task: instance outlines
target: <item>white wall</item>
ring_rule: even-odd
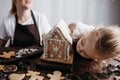
[[[10,7],[11,7],[11,0],[0,0],[0,23],[1,23],[4,17],[8,15]]]
[[[120,0],[35,0],[35,2],[33,8],[34,9],[46,14],[51,25],[54,26],[61,18],[65,20],[67,23],[68,24],[72,22],[76,22],[80,20],[85,23],[95,25],[101,24],[106,25],[120,25]],[[5,18],[6,14],[7,16],[10,9],[11,1],[12,0],[0,0],[0,24],[2,21],[4,16]]]

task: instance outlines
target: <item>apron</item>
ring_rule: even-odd
[[[16,23],[14,35],[12,47],[23,47],[21,48],[32,46],[41,46],[40,43],[40,38],[39,34],[40,36],[38,29],[35,19],[35,18],[32,11],[31,12],[32,18],[34,22],[34,24],[26,25],[22,25],[18,23],[18,20],[17,15],[15,16],[16,20]]]

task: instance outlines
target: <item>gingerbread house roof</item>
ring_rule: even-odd
[[[45,39],[51,35],[57,27],[58,29],[59,27],[59,29],[66,40],[72,45],[72,38],[70,34],[70,31],[67,25],[64,20],[60,20],[56,26],[51,30],[45,38]]]

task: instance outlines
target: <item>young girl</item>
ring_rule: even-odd
[[[96,70],[99,69],[99,65],[95,67],[96,63],[102,64],[100,62],[103,60],[114,57],[120,54],[120,28],[116,26],[105,27],[101,26],[95,26],[97,27],[87,25],[80,22],[81,23],[74,24],[76,23],[72,23],[69,25],[70,31],[71,29],[71,34],[73,38],[74,39],[78,39],[76,47],[76,50],[82,57],[91,59],[95,62],[94,65],[92,63],[92,68],[98,67],[97,68]],[[95,73],[95,70],[94,71]]]

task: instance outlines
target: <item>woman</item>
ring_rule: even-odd
[[[40,13],[36,11],[31,10],[32,5],[34,0],[12,0],[12,3],[11,14],[6,18],[5,19],[0,27],[0,46],[4,46],[5,45],[5,41],[9,39],[11,40],[11,45],[9,46],[16,47],[26,47],[35,45],[40,46],[42,45],[42,36],[48,33],[51,29],[51,28],[45,15]]]

